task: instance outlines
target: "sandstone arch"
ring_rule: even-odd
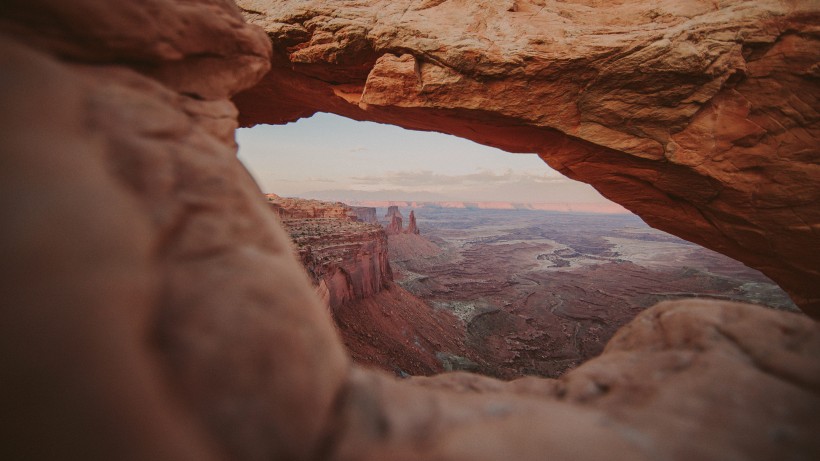
[[[820,330],[809,318],[740,304],[685,301],[660,305],[645,312],[612,340],[604,354],[558,380],[529,379],[508,383],[463,374],[401,381],[351,365],[324,309],[290,251],[285,236],[259,198],[259,192],[236,159],[233,137],[238,114],[227,98],[262,77],[272,60],[267,36],[245,24],[232,4],[224,0],[11,1],[0,10],[0,146],[0,212],[4,218],[0,246],[0,402],[4,409],[2,451],[7,458],[120,459],[539,459],[548,454],[558,458],[693,459],[811,457],[818,452]],[[775,25],[786,19],[797,32],[772,45],[752,46],[752,57],[780,46],[788,54],[813,38],[810,16],[796,14],[770,17]],[[334,90],[320,81],[282,72],[283,88],[317,85],[308,95]],[[313,105],[283,101],[276,111],[291,117],[310,113]],[[402,119],[452,120],[454,112],[441,119],[410,107]],[[729,4],[727,21],[758,7],[741,2]],[[394,3],[426,11],[449,7],[448,2]],[[466,73],[483,71],[481,59],[456,62]],[[530,4],[508,1],[505,11],[535,13]],[[556,131],[539,130],[551,143],[569,139]],[[813,157],[808,150],[790,161],[806,166]],[[341,67],[355,77],[371,67]],[[346,100],[332,97],[329,104],[353,108]],[[400,52],[386,64],[407,65]],[[281,33],[298,38],[301,30],[285,27]],[[655,10],[661,20],[678,10]],[[503,140],[488,123],[483,131]],[[523,129],[518,125],[502,130],[509,135]],[[307,9],[290,18],[310,18]],[[783,229],[800,236],[803,227]],[[816,181],[801,183],[815,192]],[[277,90],[267,82],[261,93]],[[353,12],[363,4],[346,2]],[[266,9],[255,2],[246,10]]]
[[[814,2],[661,2],[647,8],[642,2],[538,1],[474,2],[348,2],[339,7],[319,1],[293,3],[262,0],[240,0],[246,19],[265,28],[274,43],[273,69],[259,85],[235,97],[242,124],[281,123],[321,111],[424,130],[442,131],[513,152],[538,152],[547,163],[571,178],[590,183],[604,195],[640,215],[648,224],[728,255],[758,269],[780,284],[808,314],[820,317],[820,272],[817,254],[820,219],[820,155],[816,143],[820,133],[818,66],[820,49],[814,28],[819,16]]]

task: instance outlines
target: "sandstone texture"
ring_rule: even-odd
[[[351,209],[359,221],[369,223],[378,223],[375,207],[359,206],[352,206]]]
[[[331,3],[347,7],[344,14],[316,16],[320,4],[242,2],[247,14],[277,37],[275,55],[259,29],[244,24],[236,7],[226,0],[7,1],[0,10],[0,403],[3,459],[816,459],[820,450],[819,326],[807,317],[748,305],[691,300],[657,305],[618,333],[600,357],[555,380],[526,379],[509,383],[466,375],[401,379],[353,365],[330,317],[293,253],[293,246],[235,153],[234,132],[239,114],[227,98],[258,80],[271,61],[277,68],[257,90],[260,104],[253,113],[246,95],[241,99],[244,121],[284,120],[315,111],[327,99],[328,109],[364,111],[332,90],[355,102],[371,68],[396,74],[382,83],[417,82],[405,79],[413,47],[400,47],[371,66],[370,28],[388,42],[401,34],[404,12],[432,58],[417,65],[423,78],[430,73],[484,78],[488,53],[462,53],[475,48],[465,31],[506,33],[489,18],[525,12],[534,22],[515,24],[519,37],[529,30],[555,30],[568,59],[529,69],[522,59],[503,69],[511,74],[525,70],[537,79],[553,78],[567,100],[583,96],[569,84],[575,82],[591,92],[583,121],[558,101],[527,89],[528,101],[543,101],[544,118],[557,127],[546,132],[512,116],[512,125],[470,118],[475,108],[445,108],[445,117],[423,107],[386,108],[381,120],[404,120],[407,126],[451,122],[447,130],[472,138],[510,139],[511,132],[564,147],[549,154],[551,164],[591,181],[656,224],[714,239],[712,246],[757,265],[808,301],[816,51],[810,20],[815,16],[799,2],[731,4],[706,14],[712,3],[666,4],[644,11],[645,27],[628,20],[636,4],[625,3],[596,15],[584,3],[408,2]],[[664,171],[655,168],[661,161],[627,152],[668,135],[677,146]],[[612,126],[614,141],[582,141],[590,116]],[[629,49],[654,23],[680,32],[638,50]],[[619,105],[607,113],[596,100],[650,101],[620,121]],[[579,36],[574,26],[605,17],[611,32]],[[677,75],[714,76],[687,97]],[[493,101],[516,100],[514,83],[509,97],[483,99],[480,111],[495,119]],[[584,79],[574,68],[600,63],[601,79]],[[724,63],[746,62],[745,76],[729,78]],[[465,38],[463,42],[439,44],[435,30]],[[558,127],[558,119],[579,122],[574,138]],[[371,91],[374,110],[390,95],[406,93]],[[617,133],[629,124],[652,139]],[[758,139],[738,115],[766,130]],[[707,132],[717,148],[697,152]],[[506,52],[504,36],[483,45]],[[659,51],[658,64],[633,71]],[[715,49],[714,66],[696,57]],[[683,67],[662,67],[670,52]],[[607,92],[606,82],[635,82]],[[599,43],[622,42],[630,54]],[[672,103],[692,105],[694,116]],[[751,194],[750,174],[761,194]]]
[[[388,257],[387,235],[380,225],[360,222],[351,207],[339,202],[334,203],[294,198],[283,199],[267,193],[268,204],[272,206],[295,245],[298,257],[321,297],[332,312],[344,303],[371,297],[389,284],[393,279]]]
[[[537,152],[553,168],[596,187],[602,194],[641,216],[649,224],[740,260],[776,280],[808,314],[820,318],[820,270],[816,249],[820,247],[820,167],[818,163],[820,72],[820,10],[816,1],[630,1],[604,2],[588,0],[422,1],[311,1],[238,0],[247,20],[264,28],[273,42],[272,68],[259,85],[235,97],[242,124],[283,123],[320,111],[423,130],[442,131],[513,152]]]
[[[282,220],[326,218],[347,221],[353,221],[357,220],[357,215],[350,207],[340,202],[331,203],[322,201],[297,198],[287,198],[281,197],[275,194],[265,194],[266,202],[269,207],[273,209],[277,216]]]
[[[820,428],[820,418],[814,413],[820,404],[818,395],[820,371],[811,351],[818,349],[817,324],[799,315],[772,311],[744,304],[693,300],[661,303],[642,313],[615,335],[601,355],[556,380],[527,378],[505,383],[473,375],[455,374],[410,380],[425,387],[445,392],[454,399],[472,400],[476,414],[501,413],[530,414],[524,421],[501,417],[490,435],[446,410],[429,424],[463,421],[463,425],[446,436],[442,452],[467,450],[474,459],[669,459],[808,459],[820,453],[820,443],[805,430]],[[386,402],[394,391],[386,390],[383,398]],[[604,444],[615,449],[606,454]],[[500,449],[504,440],[513,444]],[[516,402],[512,395],[525,399]],[[593,437],[584,439],[582,432]]]

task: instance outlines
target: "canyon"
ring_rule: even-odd
[[[614,333],[644,310],[660,302],[690,297],[753,303],[794,312],[798,310],[786,294],[762,274],[724,256],[646,226],[633,215],[551,213],[539,210],[426,207],[422,219],[426,232],[421,236],[414,210],[390,204],[380,224],[360,222],[379,214],[376,208],[354,208],[343,203],[280,197],[267,193],[266,204],[272,208],[293,241],[299,259],[335,323],[352,359],[361,365],[374,366],[403,377],[434,374],[446,370],[464,370],[507,380],[530,376],[556,378],[600,354]],[[407,214],[410,224],[402,230],[401,216]]]
[[[633,215],[586,214],[529,210],[495,210],[427,207],[420,216],[424,232],[413,241],[406,235],[389,237],[389,254],[395,280],[404,288],[439,309],[455,313],[463,322],[470,371],[508,380],[528,376],[557,377],[601,353],[613,334],[644,310],[660,302],[690,297],[754,303],[790,311],[798,311],[785,292],[762,274],[724,256],[649,227]]]
[[[820,325],[820,271],[817,258],[820,186],[817,157],[820,12],[815,1],[601,2],[593,0],[417,1],[133,0],[95,1],[9,0],[0,11],[0,213],[4,218],[0,241],[0,403],[4,407],[2,455],[9,459],[298,460],[467,459],[815,459],[820,451]],[[615,332],[599,355],[553,379],[529,377],[506,381],[464,372],[404,378],[353,363],[329,310],[316,291],[274,209],[236,158],[235,130],[241,125],[288,122],[318,111],[456,135],[513,152],[535,152],[566,176],[585,181],[653,226],[754,266],[786,290],[803,314],[725,300],[682,298],[649,306]],[[547,268],[573,262],[579,258],[546,241],[533,260]],[[390,319],[400,316],[383,286],[360,311]],[[398,234],[387,238],[420,239],[427,234],[419,213],[420,234]],[[524,248],[503,236],[514,258]],[[361,347],[391,348],[377,342]]]
[[[463,323],[448,311],[435,309],[394,283],[393,275],[389,260],[388,239],[390,228],[386,230],[376,223],[362,222],[376,216],[376,208],[352,207],[342,203],[281,197],[267,193],[265,202],[276,213],[295,246],[296,254],[320,298],[333,318],[349,354],[357,363],[377,367],[401,376],[428,375],[444,371],[443,357],[459,357],[465,354],[463,342]],[[393,220],[400,219],[397,214],[390,214]]]

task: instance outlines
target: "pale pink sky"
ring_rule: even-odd
[[[548,166],[534,154],[512,154],[456,137],[437,133],[412,131],[389,125],[355,121],[331,114],[319,114],[287,125],[263,126],[239,130],[237,136],[240,147],[239,157],[251,172],[264,192],[270,192],[285,196],[330,199],[441,201],[445,200],[607,204],[611,204],[589,185],[568,179]]]

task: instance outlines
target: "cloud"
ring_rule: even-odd
[[[306,178],[270,178],[268,181],[276,183],[337,183],[340,181],[333,179],[318,177],[308,177]]]
[[[569,181],[562,176],[524,172],[517,172],[508,169],[500,172],[483,170],[473,173],[458,175],[450,175],[435,173],[428,170],[400,172],[388,172],[382,175],[357,176],[350,178],[353,184],[360,186],[380,186],[413,189],[423,187],[435,187],[442,190],[465,187],[528,183],[529,184],[557,184]]]

